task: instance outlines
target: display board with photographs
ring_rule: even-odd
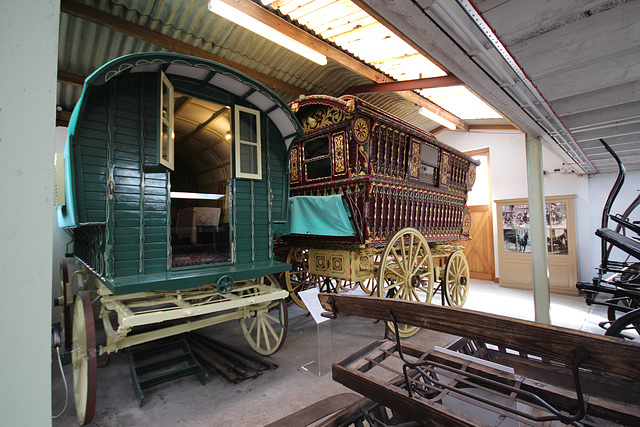
[[[504,205],[502,208],[503,236],[505,252],[531,253],[529,205]],[[545,203],[546,229],[548,250],[550,254],[568,255],[567,230],[566,204],[563,202],[559,203]]]

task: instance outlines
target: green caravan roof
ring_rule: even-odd
[[[78,225],[73,198],[73,180],[71,166],[73,161],[69,146],[82,119],[90,95],[93,89],[121,75],[129,73],[156,73],[162,70],[168,76],[180,76],[189,78],[231,93],[240,99],[249,103],[269,117],[281,134],[288,151],[291,147],[293,142],[304,134],[301,124],[285,102],[267,86],[231,68],[208,60],[174,53],[151,52],[126,55],[108,62],[97,70],[86,79],[81,96],[73,111],[69,124],[67,146],[65,150],[65,192],[67,196],[66,207],[58,206],[58,223],[60,227],[74,227]]]
[[[226,66],[204,59],[172,53],[151,52],[126,55],[116,59],[104,65],[86,79],[82,95],[73,113],[83,104],[90,87],[102,85],[113,78],[126,73],[157,72],[161,70],[168,76],[174,75],[190,78],[227,91],[252,104],[259,110],[265,113],[274,123],[282,135],[288,149],[296,138],[302,136],[303,132],[301,125],[286,103],[268,87],[257,81]]]

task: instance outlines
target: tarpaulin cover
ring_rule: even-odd
[[[341,195],[335,195],[331,196],[298,196],[290,198],[289,234],[304,234],[328,236],[355,236],[355,229],[350,219],[349,209]]]

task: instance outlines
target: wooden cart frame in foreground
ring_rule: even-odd
[[[624,425],[637,425],[640,421],[640,345],[616,338],[604,337],[557,327],[454,308],[386,299],[327,294],[320,294],[322,306],[337,316],[345,314],[400,322],[468,338],[460,342],[458,353],[439,349],[428,351],[405,342],[383,341],[375,342],[332,366],[335,380],[377,402],[418,422],[429,420],[436,425],[484,425],[491,422],[478,416],[478,410],[490,414],[494,423],[509,419],[529,425],[537,425],[555,420],[574,425],[592,425],[592,417]],[[467,412],[460,409],[459,402],[470,404],[475,410]]]
[[[469,239],[470,214],[466,205],[467,194],[475,182],[476,160],[437,140],[434,136],[356,97],[348,96],[338,98],[317,95],[302,97],[290,104],[306,134],[294,143],[290,156],[290,171],[292,211],[289,234],[283,237],[290,247],[286,262],[293,265],[292,271],[284,273],[284,283],[297,305],[305,306],[296,294],[306,289],[326,284],[336,289],[345,284],[357,284],[368,293],[396,299],[430,302],[435,292],[441,289],[443,302],[453,306],[463,306],[468,292],[469,267],[460,242]],[[417,328],[403,325],[400,332],[404,338],[416,332]]]

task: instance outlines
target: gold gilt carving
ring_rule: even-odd
[[[411,177],[413,178],[417,178],[418,176],[420,161],[420,143],[414,141],[412,146]]]
[[[471,217],[469,212],[465,212],[464,214],[463,225],[462,230],[463,234],[468,234],[470,230],[471,224]]]
[[[470,189],[472,188],[476,180],[476,167],[473,163],[469,165],[468,174],[468,179],[467,188]]]
[[[362,117],[359,117],[354,120],[353,125],[353,133],[357,142],[362,143],[366,142],[369,137],[369,132],[367,120]]]
[[[449,184],[449,180],[451,173],[451,168],[450,157],[447,153],[443,153],[442,158],[442,163],[441,182],[443,185],[448,186]]]
[[[334,125],[347,119],[348,117],[346,113],[339,109],[326,106],[322,106],[306,114],[300,120],[305,132],[309,132],[320,129],[325,127]]]
[[[298,160],[298,148],[294,147],[291,152],[290,155],[290,182],[295,183],[299,181]]]
[[[345,170],[344,142],[344,135],[340,134],[334,136],[334,145],[335,167],[335,173],[343,173]]]

